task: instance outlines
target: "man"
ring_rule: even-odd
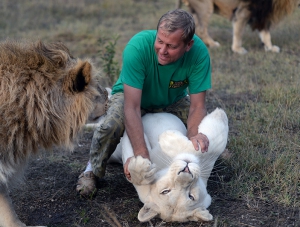
[[[86,196],[95,190],[95,176],[102,178],[105,173],[106,163],[118,144],[125,128],[130,139],[135,156],[141,155],[142,157],[150,159],[145,143],[141,117],[148,112],[169,112],[179,117],[187,127],[187,136],[192,142],[196,150],[200,147],[202,152],[207,152],[209,142],[206,136],[198,132],[198,126],[206,114],[205,98],[207,90],[211,88],[211,70],[209,53],[203,42],[195,34],[195,24],[192,16],[184,10],[177,9],[163,14],[158,23],[157,30],[149,30],[138,33],[133,37],[126,46],[123,53],[123,66],[119,79],[113,87],[111,99],[109,100],[107,113],[104,122],[101,127],[95,130],[90,151],[90,160],[86,171],[79,176],[77,191]],[[128,168],[129,158],[124,165],[125,176],[130,179]],[[189,89],[189,95],[186,94]]]

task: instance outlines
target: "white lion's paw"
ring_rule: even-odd
[[[159,143],[162,150],[165,153],[172,157],[174,157],[180,153],[184,152],[182,151],[187,151],[187,148],[193,148],[192,143],[188,140],[189,139],[180,132],[175,130],[168,130],[164,132],[159,136]]]
[[[152,162],[148,159],[146,159],[141,156],[136,156],[138,157],[132,157],[130,160],[128,167],[129,173],[130,171],[131,178],[130,182],[136,185],[140,185],[151,184],[153,181],[155,176],[154,176],[156,172],[155,164],[151,163]]]

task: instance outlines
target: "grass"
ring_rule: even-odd
[[[300,81],[299,73],[300,68],[299,55],[295,54],[300,50],[299,44],[297,50],[283,49],[281,54],[265,53],[252,47],[251,52],[245,56],[237,56],[230,53],[219,53],[217,49],[212,51],[214,84],[214,92],[219,93],[225,93],[231,96],[242,96],[246,94],[253,98],[246,100],[233,102],[229,105],[225,103],[227,113],[231,121],[231,127],[236,133],[230,137],[228,149],[232,151],[234,156],[230,164],[235,171],[235,178],[230,184],[234,194],[253,199],[258,197],[263,200],[278,202],[286,206],[298,207],[300,205],[299,198],[299,177],[300,167],[299,163],[300,119],[300,93],[299,89]],[[277,31],[280,35],[283,28],[279,26]],[[231,57],[229,61],[224,60],[227,54]],[[274,33],[273,38],[281,39]]]
[[[231,52],[231,27],[229,22],[217,16],[212,17],[210,30],[213,37],[221,43],[222,47],[209,50],[211,55],[213,75],[213,88],[210,92],[217,100],[218,105],[225,109],[228,115],[230,122],[229,142],[227,148],[232,152],[233,156],[227,163],[233,171],[231,181],[225,184],[226,193],[231,193],[234,197],[243,199],[251,204],[255,204],[255,199],[282,204],[283,206],[300,207],[299,195],[300,187],[299,179],[300,171],[300,71],[300,45],[299,41],[300,29],[300,9],[287,18],[272,31],[272,42],[281,47],[281,54],[266,53],[260,45],[258,36],[247,27],[243,40],[244,47],[250,52],[246,55],[240,56]],[[118,41],[115,46],[115,61],[122,65],[122,50],[132,35],[143,29],[155,29],[156,23],[161,15],[174,7],[174,0],[157,1],[109,0],[96,1],[92,0],[79,1],[55,0],[44,1],[30,0],[23,1],[11,0],[2,0],[0,10],[0,39],[12,38],[17,39],[41,39],[45,41],[62,41],[67,44],[74,56],[91,58],[101,68],[99,52],[103,47],[99,46],[99,39],[106,37],[119,37]]]

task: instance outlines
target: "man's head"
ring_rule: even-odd
[[[189,51],[193,44],[193,40],[192,39],[195,32],[195,24],[192,15],[185,11],[180,9],[176,9],[168,12],[161,17],[158,23],[157,30],[157,35],[154,47],[157,54],[159,63],[165,65],[174,62],[180,58],[186,51]]]

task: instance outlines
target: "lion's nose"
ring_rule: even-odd
[[[188,166],[187,164],[183,171],[184,172],[190,173],[190,171]]]

